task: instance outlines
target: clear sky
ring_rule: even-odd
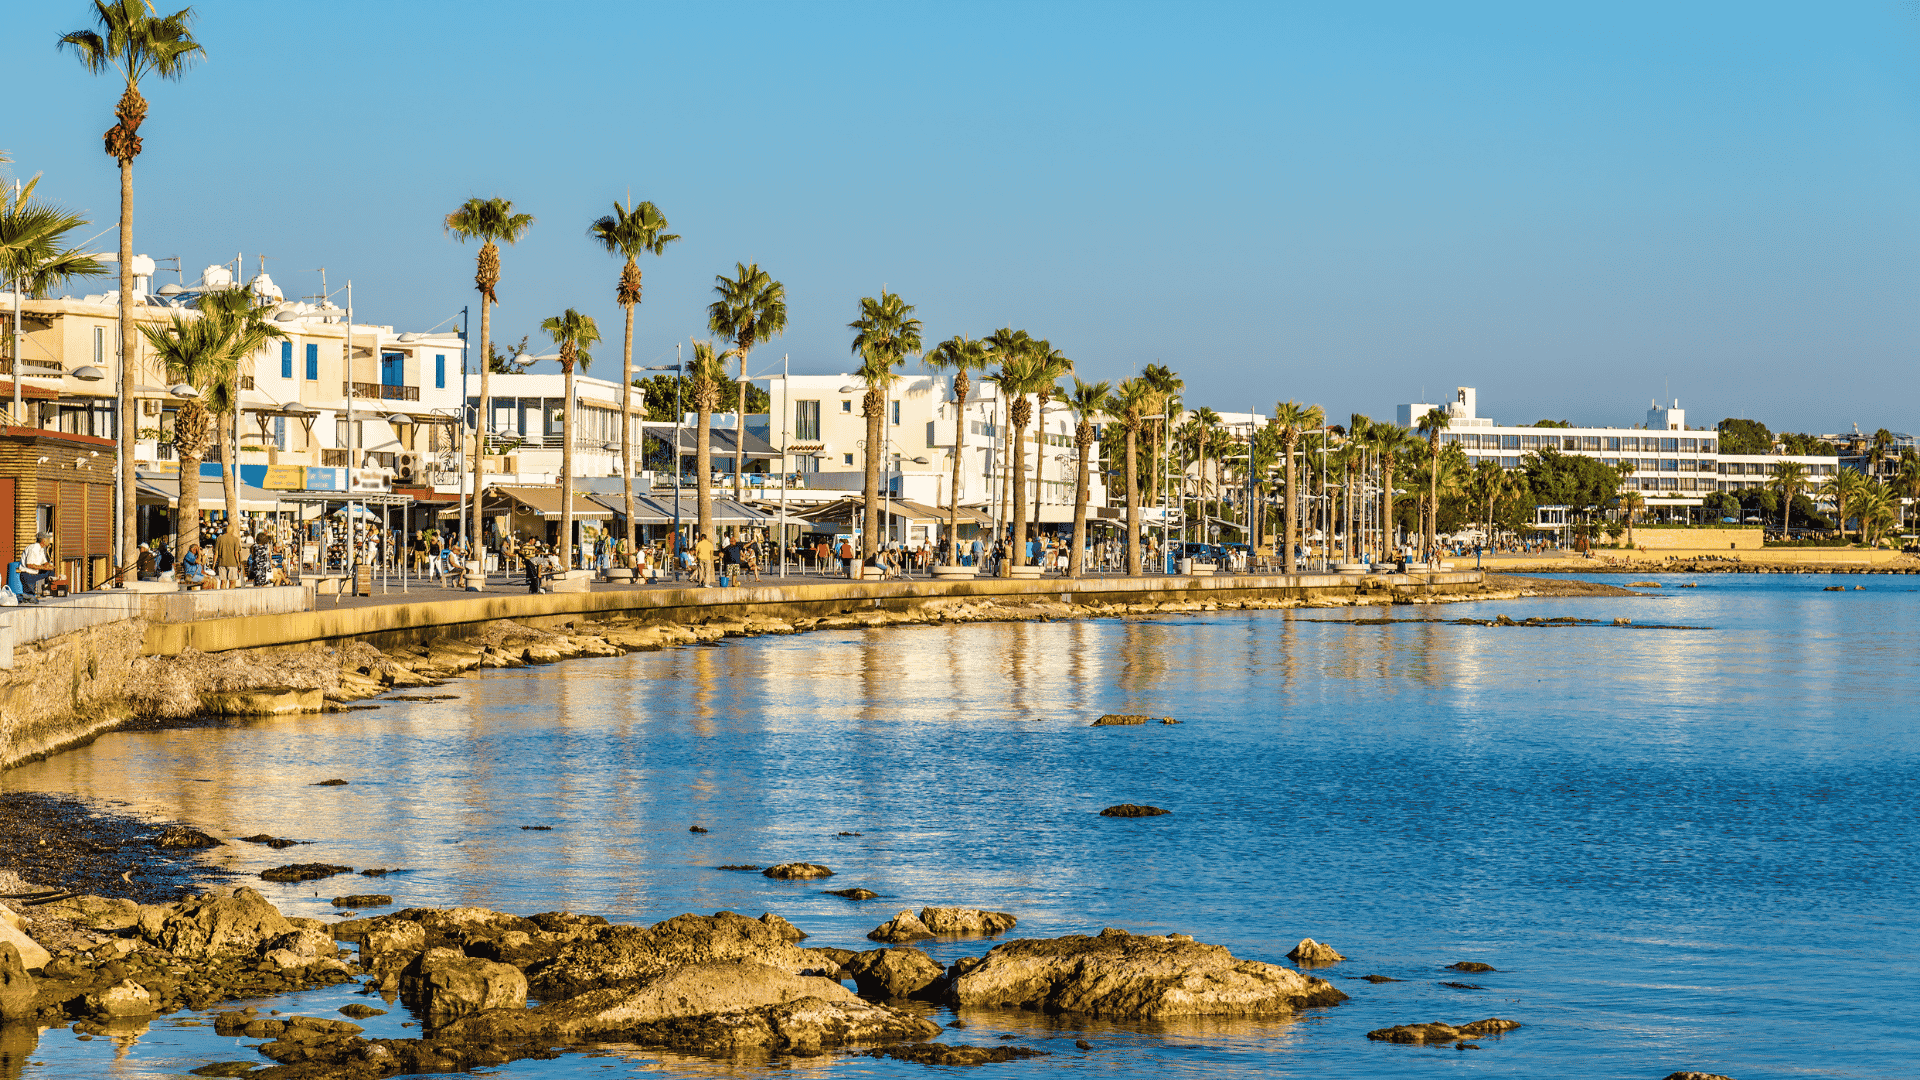
[[[1475,384],[1485,416],[1630,424],[1664,391],[1701,424],[1743,414],[1789,430],[1919,429],[1920,18],[1905,0],[1840,3],[907,4],[265,3],[212,0],[196,5],[208,60],[179,83],[155,83],[136,175],[135,250],[202,266],[260,253],[289,295],[354,278],[357,311],[369,320],[422,329],[470,302],[473,252],[443,235],[441,218],[469,195],[504,196],[539,219],[527,240],[506,252],[494,335],[515,343],[544,317],[577,306],[604,328],[592,373],[618,378],[617,264],[584,239],[588,223],[626,193],[658,203],[685,240],[646,264],[635,363],[654,361],[702,329],[714,274],[754,260],[788,286],[791,328],[752,361],[762,371],[790,352],[796,372],[844,371],[858,299],[887,286],[917,306],[931,340],[1011,324],[1052,340],[1091,378],[1119,378],[1158,360],[1184,374],[1191,402],[1235,411],[1289,397],[1390,419],[1393,405]],[[92,15],[81,0],[16,4],[0,52],[14,94],[0,144],[48,193],[109,226],[117,210],[116,172],[100,146],[118,91],[52,45]]]

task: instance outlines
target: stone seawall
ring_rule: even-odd
[[[130,720],[147,623],[136,618],[83,627],[36,644],[16,648],[13,669],[0,674],[0,769],[31,761],[85,742]]]

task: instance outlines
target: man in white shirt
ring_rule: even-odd
[[[25,597],[36,597],[41,585],[53,576],[54,570],[46,545],[54,539],[50,533],[41,532],[36,535],[34,542],[28,545],[21,557],[21,580]]]

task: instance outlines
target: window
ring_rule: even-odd
[[[1516,435],[1503,435],[1499,437],[1500,439],[1500,449],[1507,450],[1511,449],[1516,450],[1521,448],[1520,436]]]
[[[1661,459],[1660,464],[1660,471],[1667,472],[1677,472],[1679,468],[1679,461],[1676,459]]]
[[[897,401],[891,402],[891,415],[890,420],[892,425],[899,425],[901,421],[901,402]]]
[[[926,426],[926,447],[933,448],[938,445],[935,440],[935,421],[929,420]]]
[[[95,365],[101,365],[105,363],[105,327],[95,327],[93,337],[93,361]]]
[[[852,413],[852,400],[846,399],[840,402],[840,411],[844,414]]]
[[[319,380],[318,347],[317,343],[310,343],[306,345],[305,362],[305,379],[309,381],[315,381]]]
[[[1708,440],[1701,440],[1700,445],[1701,452],[1711,454],[1716,453],[1716,442],[1710,439]]]
[[[1628,451],[1637,451],[1640,449],[1638,437],[1626,437],[1621,440],[1621,449]]]
[[[1678,452],[1678,439],[1661,439],[1659,449],[1664,452]]]
[[[848,466],[853,465],[853,456],[850,452],[843,455],[843,465]]]
[[[446,385],[446,358],[444,354],[435,354],[435,389],[444,389]]]
[[[1541,436],[1520,436],[1520,445],[1522,449],[1531,450],[1539,450],[1541,447]]]
[[[1694,439],[1683,439],[1679,441],[1679,450],[1686,452],[1697,452],[1698,446],[1698,440]]]
[[[404,372],[405,354],[400,352],[382,352],[381,357],[381,384],[385,386],[404,386]]]
[[[803,400],[795,402],[795,439],[802,442],[811,442],[820,440],[820,400]]]
[[[285,379],[293,379],[294,373],[293,342],[283,340],[281,348],[281,377]]]
[[[1500,459],[1502,467],[1508,469],[1518,469],[1521,465],[1520,458],[1508,456]]]
[[[802,474],[819,472],[820,459],[816,456],[806,455],[795,458],[796,470]]]
[[[286,432],[286,416],[275,416],[273,420],[273,443],[276,448],[283,451],[287,449]],[[291,364],[290,355],[282,356],[286,362],[285,366],[290,369]]]
[[[1569,451],[1574,451],[1579,449],[1579,437],[1567,436],[1562,441],[1562,449]]]
[[[1609,437],[1604,439],[1603,444],[1603,449],[1610,452],[1616,452],[1622,449],[1621,444],[1622,440],[1616,437]]]
[[[1596,452],[1602,449],[1601,437],[1593,436],[1582,437],[1582,449]]]

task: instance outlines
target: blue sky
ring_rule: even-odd
[[[136,177],[136,251],[182,256],[189,269],[258,253],[289,294],[354,278],[357,310],[369,319],[419,329],[470,303],[473,252],[442,235],[440,219],[469,195],[506,196],[539,219],[528,240],[507,251],[494,335],[513,342],[568,305],[596,316],[607,336],[592,373],[617,377],[621,317],[612,297],[618,266],[584,239],[586,225],[626,193],[659,204],[685,240],[647,263],[635,363],[648,363],[702,330],[714,274],[756,260],[789,287],[791,329],[753,359],[762,371],[790,352],[796,371],[844,371],[858,299],[886,286],[917,305],[931,339],[1011,324],[1052,340],[1091,378],[1119,378],[1158,360],[1184,374],[1191,402],[1238,410],[1290,397],[1390,418],[1393,404],[1476,384],[1484,415],[1636,423],[1652,396],[1678,396],[1695,424],[1743,414],[1791,430],[1918,429],[1920,247],[1920,15],[1900,0],[1843,4],[718,4],[197,3],[208,61],[178,83],[154,84]],[[109,225],[117,209],[116,173],[99,146],[118,91],[51,47],[60,32],[87,25],[90,4],[51,0],[16,9],[0,55],[25,108],[11,113],[0,143],[47,193]]]

